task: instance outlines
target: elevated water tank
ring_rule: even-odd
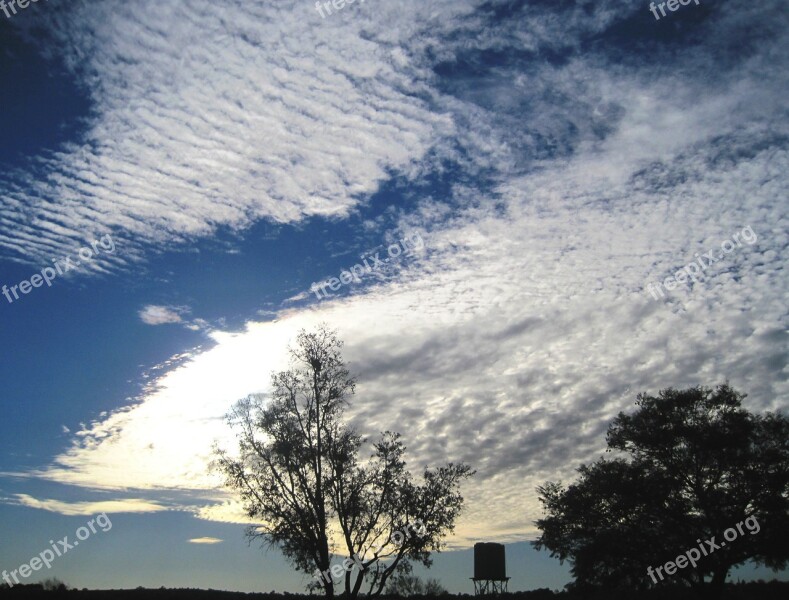
[[[485,543],[481,542],[474,545],[474,580],[507,581],[506,568],[505,548],[503,544],[495,543]]]

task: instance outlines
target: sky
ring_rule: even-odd
[[[636,393],[731,382],[753,412],[787,410],[789,120],[787,116],[789,17],[784,0],[695,0],[662,16],[642,0],[361,0],[330,11],[309,0],[67,0],[46,0],[0,15],[0,300],[0,569],[15,569],[103,512],[112,520],[27,581],[55,576],[78,588],[195,587],[247,591],[302,591],[307,578],[294,573],[279,553],[246,545],[241,507],[208,469],[212,444],[234,444],[224,416],[238,399],[269,390],[271,372],[286,368],[286,349],[300,331],[326,322],[344,341],[344,355],[359,383],[347,416],[363,435],[401,431],[413,470],[462,460],[478,472],[463,488],[466,508],[430,572],[452,592],[473,592],[471,546],[480,540],[506,543],[510,589],[560,588],[569,581],[568,566],[530,548],[542,513],[535,488],[548,480],[572,481],[577,466],[602,456],[607,426],[618,412],[633,410]],[[788,577],[745,567],[731,577]]]

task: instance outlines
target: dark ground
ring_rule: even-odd
[[[37,585],[20,585],[10,589],[0,589],[0,598],[42,598],[46,600],[227,600],[319,600],[322,596],[297,594],[224,592],[212,590],[178,589],[90,590],[44,591]],[[567,592],[556,592],[546,589],[510,593],[504,596],[505,600],[676,600],[698,600],[688,589],[673,587],[664,588],[645,591],[611,591],[601,592],[595,595],[585,595]],[[723,600],[786,600],[789,596],[789,582],[760,582],[727,584]],[[467,594],[457,595],[448,594],[438,597],[410,597],[415,600],[439,599],[444,600],[471,599],[471,595]],[[336,596],[337,600],[341,600],[342,596]]]

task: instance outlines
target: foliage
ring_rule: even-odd
[[[392,577],[386,587],[386,595],[403,597],[414,596],[436,596],[448,593],[438,580],[431,578],[424,581],[419,577],[411,573],[402,573]]]
[[[656,397],[640,393],[634,415],[619,414],[607,431],[608,450],[620,455],[578,468],[579,480],[567,487],[552,481],[537,488],[547,516],[535,522],[542,533],[534,545],[549,550],[554,557],[571,561],[576,589],[600,586],[605,588],[628,587],[639,591],[653,585],[646,568],[661,566],[713,536],[720,540],[724,531],[751,516],[761,525],[758,534],[748,532],[700,560],[694,569],[690,564],[659,585],[682,582],[704,597],[719,597],[730,568],[750,560],[779,570],[789,561],[789,546],[785,532],[789,530],[789,421],[780,414],[753,415],[740,406],[744,396],[725,384],[714,390],[699,387],[683,390],[665,389]]]
[[[273,375],[271,397],[251,396],[238,402],[229,416],[229,423],[238,429],[239,456],[217,449],[215,467],[225,475],[227,484],[239,493],[249,516],[260,524],[248,528],[247,536],[278,547],[297,569],[309,574],[316,570],[326,572],[337,555],[359,558],[359,565],[344,571],[344,591],[349,598],[355,598],[366,580],[369,595],[380,595],[391,575],[409,571],[410,560],[431,565],[431,552],[440,551],[442,538],[452,531],[464,501],[458,490],[461,481],[473,474],[468,466],[452,464],[424,471],[422,484],[415,484],[404,459],[405,449],[398,433],[385,432],[371,446],[371,458],[362,461],[358,454],[369,443],[344,421],[344,411],[356,385],[341,357],[342,344],[335,333],[323,326],[313,333],[301,332],[291,353],[291,369]],[[320,581],[327,598],[334,595],[334,585],[329,576]],[[397,532],[412,531],[416,524],[417,535],[405,536]]]
[[[54,591],[63,592],[68,590],[69,586],[59,579],[57,578],[49,578],[42,581],[41,585],[44,591]]]

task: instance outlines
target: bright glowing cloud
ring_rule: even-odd
[[[158,502],[147,501],[135,498],[95,501],[66,502],[50,499],[38,499],[25,494],[15,494],[16,504],[69,516],[83,515],[82,516],[104,513],[148,513],[168,510],[167,506]]]
[[[10,194],[0,199],[0,217],[23,228],[17,240],[0,235],[0,246],[28,257],[46,256],[98,217],[104,226],[132,232],[140,244],[183,248],[185,240],[211,236],[220,225],[237,234],[261,219],[284,227],[307,219],[346,219],[385,182],[421,182],[434,176],[450,181],[439,194],[408,189],[408,208],[392,205],[402,232],[421,231],[430,251],[375,284],[355,286],[353,296],[312,304],[309,291],[293,285],[277,311],[259,310],[271,322],[249,322],[243,332],[207,332],[214,346],[174,357],[137,399],[108,396],[105,405],[117,408],[82,427],[50,464],[27,474],[66,485],[155,498],[112,501],[142,511],[181,509],[204,519],[243,524],[243,512],[208,471],[212,442],[231,448],[234,440],[222,417],[239,397],[268,391],[270,372],[286,368],[286,348],[300,330],[326,321],[346,343],[346,358],[360,381],[348,415],[364,435],[388,429],[404,432],[411,468],[462,460],[478,470],[464,491],[467,504],[452,547],[468,546],[482,537],[507,541],[529,539],[540,511],[534,488],[547,479],[572,479],[575,466],[602,453],[606,426],[619,411],[632,409],[637,392],[724,382],[748,393],[747,409],[776,411],[786,397],[786,272],[789,130],[775,115],[784,109],[788,70],[769,69],[788,44],[784,32],[762,41],[751,58],[717,69],[718,47],[700,44],[679,63],[673,47],[650,54],[646,65],[627,66],[595,53],[577,53],[558,61],[515,60],[484,69],[452,40],[464,33],[480,53],[531,57],[576,47],[639,8],[603,1],[573,8],[561,19],[540,6],[481,37],[491,26],[484,2],[447,0],[365,3],[348,16],[322,20],[309,3],[284,6],[224,2],[220,21],[215,3],[197,0],[187,20],[180,3],[82,5],[49,24],[69,64],[82,65],[100,85],[90,88],[95,106],[84,144],[71,146],[47,163],[48,179],[24,172]],[[658,302],[643,290],[748,225],[760,239],[709,270],[704,281],[686,283]],[[208,320],[186,320],[187,307],[149,304],[138,315],[148,326],[174,323],[206,332]],[[699,39],[727,39],[732,14],[756,15],[731,0]],[[18,502],[46,510],[94,512],[101,503],[70,503],[18,495]],[[144,254],[131,248],[124,258],[132,263]],[[41,218],[22,218],[32,205]]]

